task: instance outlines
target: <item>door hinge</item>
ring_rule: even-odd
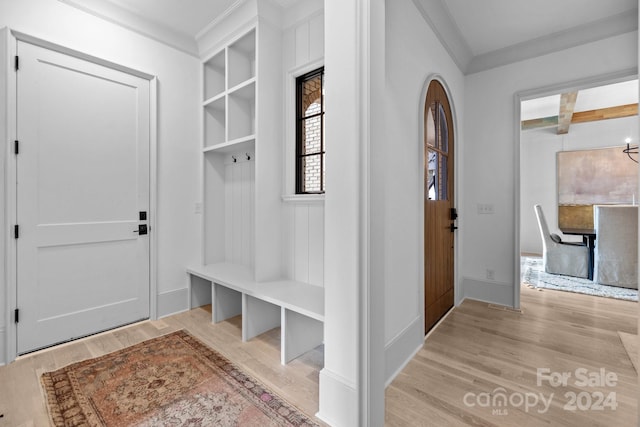
[[[14,225],[14,238],[17,239],[19,238],[19,225],[15,224],[17,225]]]
[[[19,309],[16,308],[14,311],[14,321],[15,323],[19,323]]]
[[[20,141],[16,140],[14,142],[14,154],[19,154],[19,142]]]
[[[18,71],[19,69],[19,56],[16,55],[15,58],[15,71]]]

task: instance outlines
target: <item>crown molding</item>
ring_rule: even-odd
[[[195,35],[195,40],[199,42],[202,38],[206,35],[215,27],[230,16],[235,11],[244,3],[247,1],[245,0],[236,0],[230,7],[208,24],[200,31]]]
[[[472,74],[574,47],[638,30],[638,8],[632,10],[534,39],[482,54],[474,56],[443,0],[412,0],[415,6],[425,21],[431,28],[460,70],[466,75]]]
[[[195,57],[199,57],[198,47],[195,38],[183,33],[174,30],[164,25],[159,24],[105,0],[58,0],[60,2],[90,14],[149,38]]]
[[[474,57],[467,68],[465,74],[471,74],[556,52],[592,42],[632,32],[638,30],[638,9],[626,12],[593,22],[580,25],[563,31],[557,32],[480,55]]]
[[[473,58],[472,52],[445,4],[440,0],[412,0],[415,6],[437,37],[448,53],[460,70],[464,72]]]

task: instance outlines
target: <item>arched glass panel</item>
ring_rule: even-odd
[[[429,200],[447,200],[448,196],[447,186],[449,137],[449,133],[445,111],[443,106],[440,102],[436,101],[429,106],[425,114],[425,133],[426,150],[425,154],[427,158],[426,164],[425,185],[425,197]]]
[[[447,123],[446,116],[443,105],[440,103],[438,103],[438,108],[439,128],[440,132],[439,133],[440,138],[439,139],[439,147],[443,154],[448,154],[448,128]]]

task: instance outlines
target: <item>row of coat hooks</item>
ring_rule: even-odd
[[[235,155],[232,155],[231,157],[233,161],[233,163],[236,163],[238,159],[237,158]],[[245,153],[246,159],[247,161],[251,160],[251,157],[249,153]]]

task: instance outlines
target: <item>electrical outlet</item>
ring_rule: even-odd
[[[486,278],[489,280],[495,280],[495,271],[492,269],[486,269]]]
[[[194,213],[197,214],[202,214],[203,205],[202,202],[196,202],[195,205]]]

